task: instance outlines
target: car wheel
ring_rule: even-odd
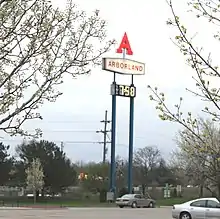
[[[191,219],[191,217],[190,213],[186,212],[182,212],[180,215],[180,219]]]
[[[132,208],[137,208],[137,203],[135,202],[134,201],[131,205]]]
[[[154,206],[153,202],[150,202],[148,207],[151,208],[155,207]]]
[[[125,206],[119,205],[120,208],[123,208]]]

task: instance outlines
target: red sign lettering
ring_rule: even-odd
[[[118,53],[122,53],[123,51],[124,48],[126,50],[126,54],[129,55],[133,55],[133,51],[131,49],[130,45],[126,32],[125,33],[122,40],[120,45],[116,52]]]
[[[140,72],[143,71],[143,67],[140,65],[132,65],[121,62],[109,61],[108,64],[109,67],[114,67],[120,69],[132,70],[137,72],[140,71]]]

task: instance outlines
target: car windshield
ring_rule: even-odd
[[[126,194],[128,195],[124,195],[120,198],[125,198],[129,199],[133,197],[133,195],[131,194]]]

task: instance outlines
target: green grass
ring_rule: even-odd
[[[168,198],[166,199],[157,200],[156,202],[158,207],[159,206],[171,206],[175,204],[180,204],[188,201],[191,199],[181,198]]]
[[[0,199],[0,206],[17,207],[30,207],[34,206],[41,207],[116,207],[115,203],[101,203],[97,200],[76,200],[74,201],[56,200],[40,201],[35,204],[34,205],[33,200],[24,201],[8,200],[3,203]],[[161,206],[171,206],[175,204],[180,204],[190,200],[189,199],[183,198],[167,198],[169,199],[164,199],[156,200],[156,206],[160,207]]]
[[[102,203],[95,201],[58,201],[39,202],[38,202],[34,204],[33,201],[23,202],[24,201],[20,202],[13,201],[15,202],[6,201],[8,202],[1,203],[0,206],[17,207],[29,207],[33,206],[44,207],[113,207],[117,206],[113,203]]]

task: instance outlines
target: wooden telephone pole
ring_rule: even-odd
[[[103,141],[98,143],[103,144],[103,163],[107,162],[106,161],[106,157],[108,149],[107,148],[107,144],[112,142],[108,141],[107,140],[107,135],[110,131],[111,133],[111,130],[107,130],[107,124],[111,122],[112,121],[108,120],[108,112],[106,109],[105,114],[105,119],[99,122],[104,123],[104,130],[100,130],[95,132],[98,133],[102,133],[103,135]]]

